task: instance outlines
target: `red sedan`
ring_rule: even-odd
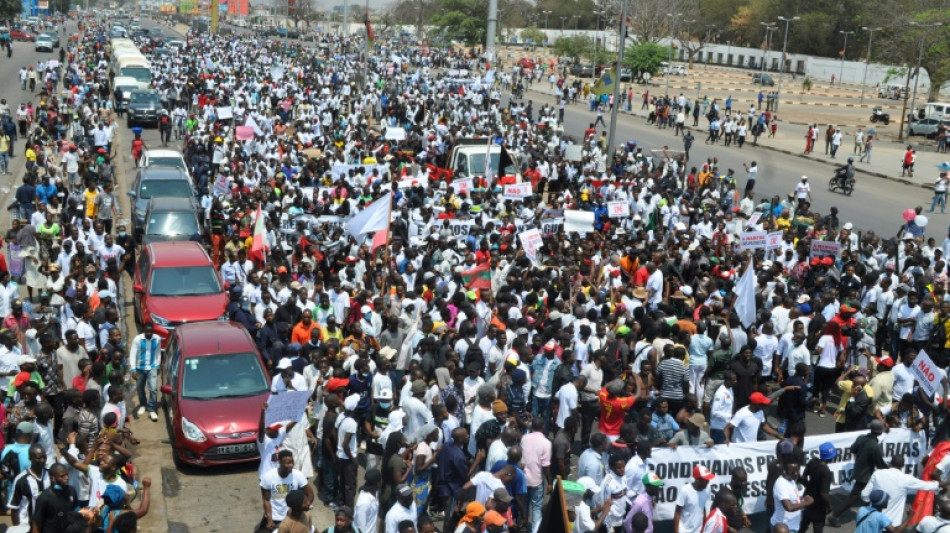
[[[36,36],[24,30],[18,29],[14,29],[10,31],[10,36],[12,40],[25,41],[35,41]]]

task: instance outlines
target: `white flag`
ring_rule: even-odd
[[[493,172],[494,169],[491,168],[491,150],[493,142],[491,136],[489,136],[485,161],[485,173],[484,175],[487,186],[491,187],[494,179]]]
[[[392,192],[380,198],[365,208],[345,223],[345,233],[355,236],[358,236],[383,230],[388,230],[390,222],[390,210],[392,199]]]
[[[755,322],[756,312],[755,296],[756,282],[756,278],[753,266],[753,261],[750,261],[745,271],[734,289],[736,297],[734,306],[734,310],[744,327],[748,328]]]

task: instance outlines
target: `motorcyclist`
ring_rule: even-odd
[[[843,187],[845,183],[843,179],[854,179],[855,173],[854,160],[852,156],[847,159],[847,164],[836,169],[834,178],[835,180],[835,185]]]

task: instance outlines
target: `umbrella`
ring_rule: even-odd
[[[946,161],[937,165],[937,169],[944,171],[950,171],[950,161]]]

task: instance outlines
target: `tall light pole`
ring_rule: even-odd
[[[488,15],[486,33],[486,41],[485,54],[487,59],[490,63],[494,63],[494,52],[498,18],[498,0],[489,0],[488,5]]]
[[[543,44],[547,45],[549,41],[548,36],[548,29],[549,31],[548,22],[548,16],[553,12],[550,10],[545,10],[541,12],[544,14],[545,18],[545,43]]]
[[[672,57],[673,41],[675,34],[675,30],[676,18],[682,16],[682,13],[669,13],[666,15],[672,19],[670,31],[670,38],[665,86],[665,96],[669,97],[669,83],[672,72]]]
[[[685,38],[680,40],[685,42],[686,58],[687,62],[691,64],[690,57],[690,51],[689,47],[690,37],[690,24],[697,22],[695,19],[681,21],[685,24],[686,31]]]
[[[594,10],[596,17],[595,35],[594,37],[595,43],[594,58],[594,62],[595,76],[596,72],[597,66],[599,62],[598,50],[599,38],[599,27],[600,17],[602,14],[606,14],[606,10]]]
[[[560,18],[562,22],[561,32],[562,36],[561,34],[562,38],[565,29],[565,20],[570,17],[565,16],[561,16]]]
[[[579,15],[574,15],[571,17],[574,21],[574,28],[575,32],[577,32],[579,28],[579,19],[582,17]]]
[[[922,64],[922,59],[924,47],[924,40],[926,36],[926,32],[922,32],[920,40],[918,60],[910,111],[912,115],[916,113],[915,107],[918,87]],[[936,22],[927,24],[922,24],[915,22],[911,22],[910,25],[924,29],[938,27],[944,24],[940,22]],[[904,120],[904,116],[907,112],[902,112],[902,121]],[[910,123],[908,123],[908,130],[910,126]],[[903,127],[901,132],[903,135]]]
[[[878,27],[870,28],[865,26],[860,29],[869,32],[868,43],[868,47],[863,78],[862,80],[861,103],[862,105],[864,103],[866,84],[866,82],[871,55],[871,48],[874,31],[881,31],[883,27]]]
[[[760,25],[764,26],[766,31],[765,39],[767,48],[763,56],[762,66],[761,70],[764,74],[766,67],[767,60],[768,58],[768,54],[770,50],[771,36],[771,32],[776,28],[777,24],[773,22],[760,22]]]
[[[789,30],[790,22],[800,20],[800,16],[790,17],[785,17],[779,16],[778,20],[786,23],[786,28],[784,34],[782,57],[780,59],[780,70],[779,83],[775,101],[775,111],[777,112],[779,106],[782,86],[785,74],[785,70],[788,34]]]
[[[616,126],[620,104],[620,83],[619,79],[623,66],[625,44],[626,32],[626,18],[628,4],[628,0],[623,0],[621,8],[618,35],[617,67],[613,93],[615,105],[611,108],[611,115],[605,163],[609,168],[615,147],[616,131]]]
[[[847,46],[848,36],[855,33],[854,31],[849,31],[839,30],[840,34],[844,35],[844,46],[840,54],[841,57],[839,75],[839,80],[838,78],[839,86],[842,82],[843,74],[843,68],[846,54],[847,50]]]

